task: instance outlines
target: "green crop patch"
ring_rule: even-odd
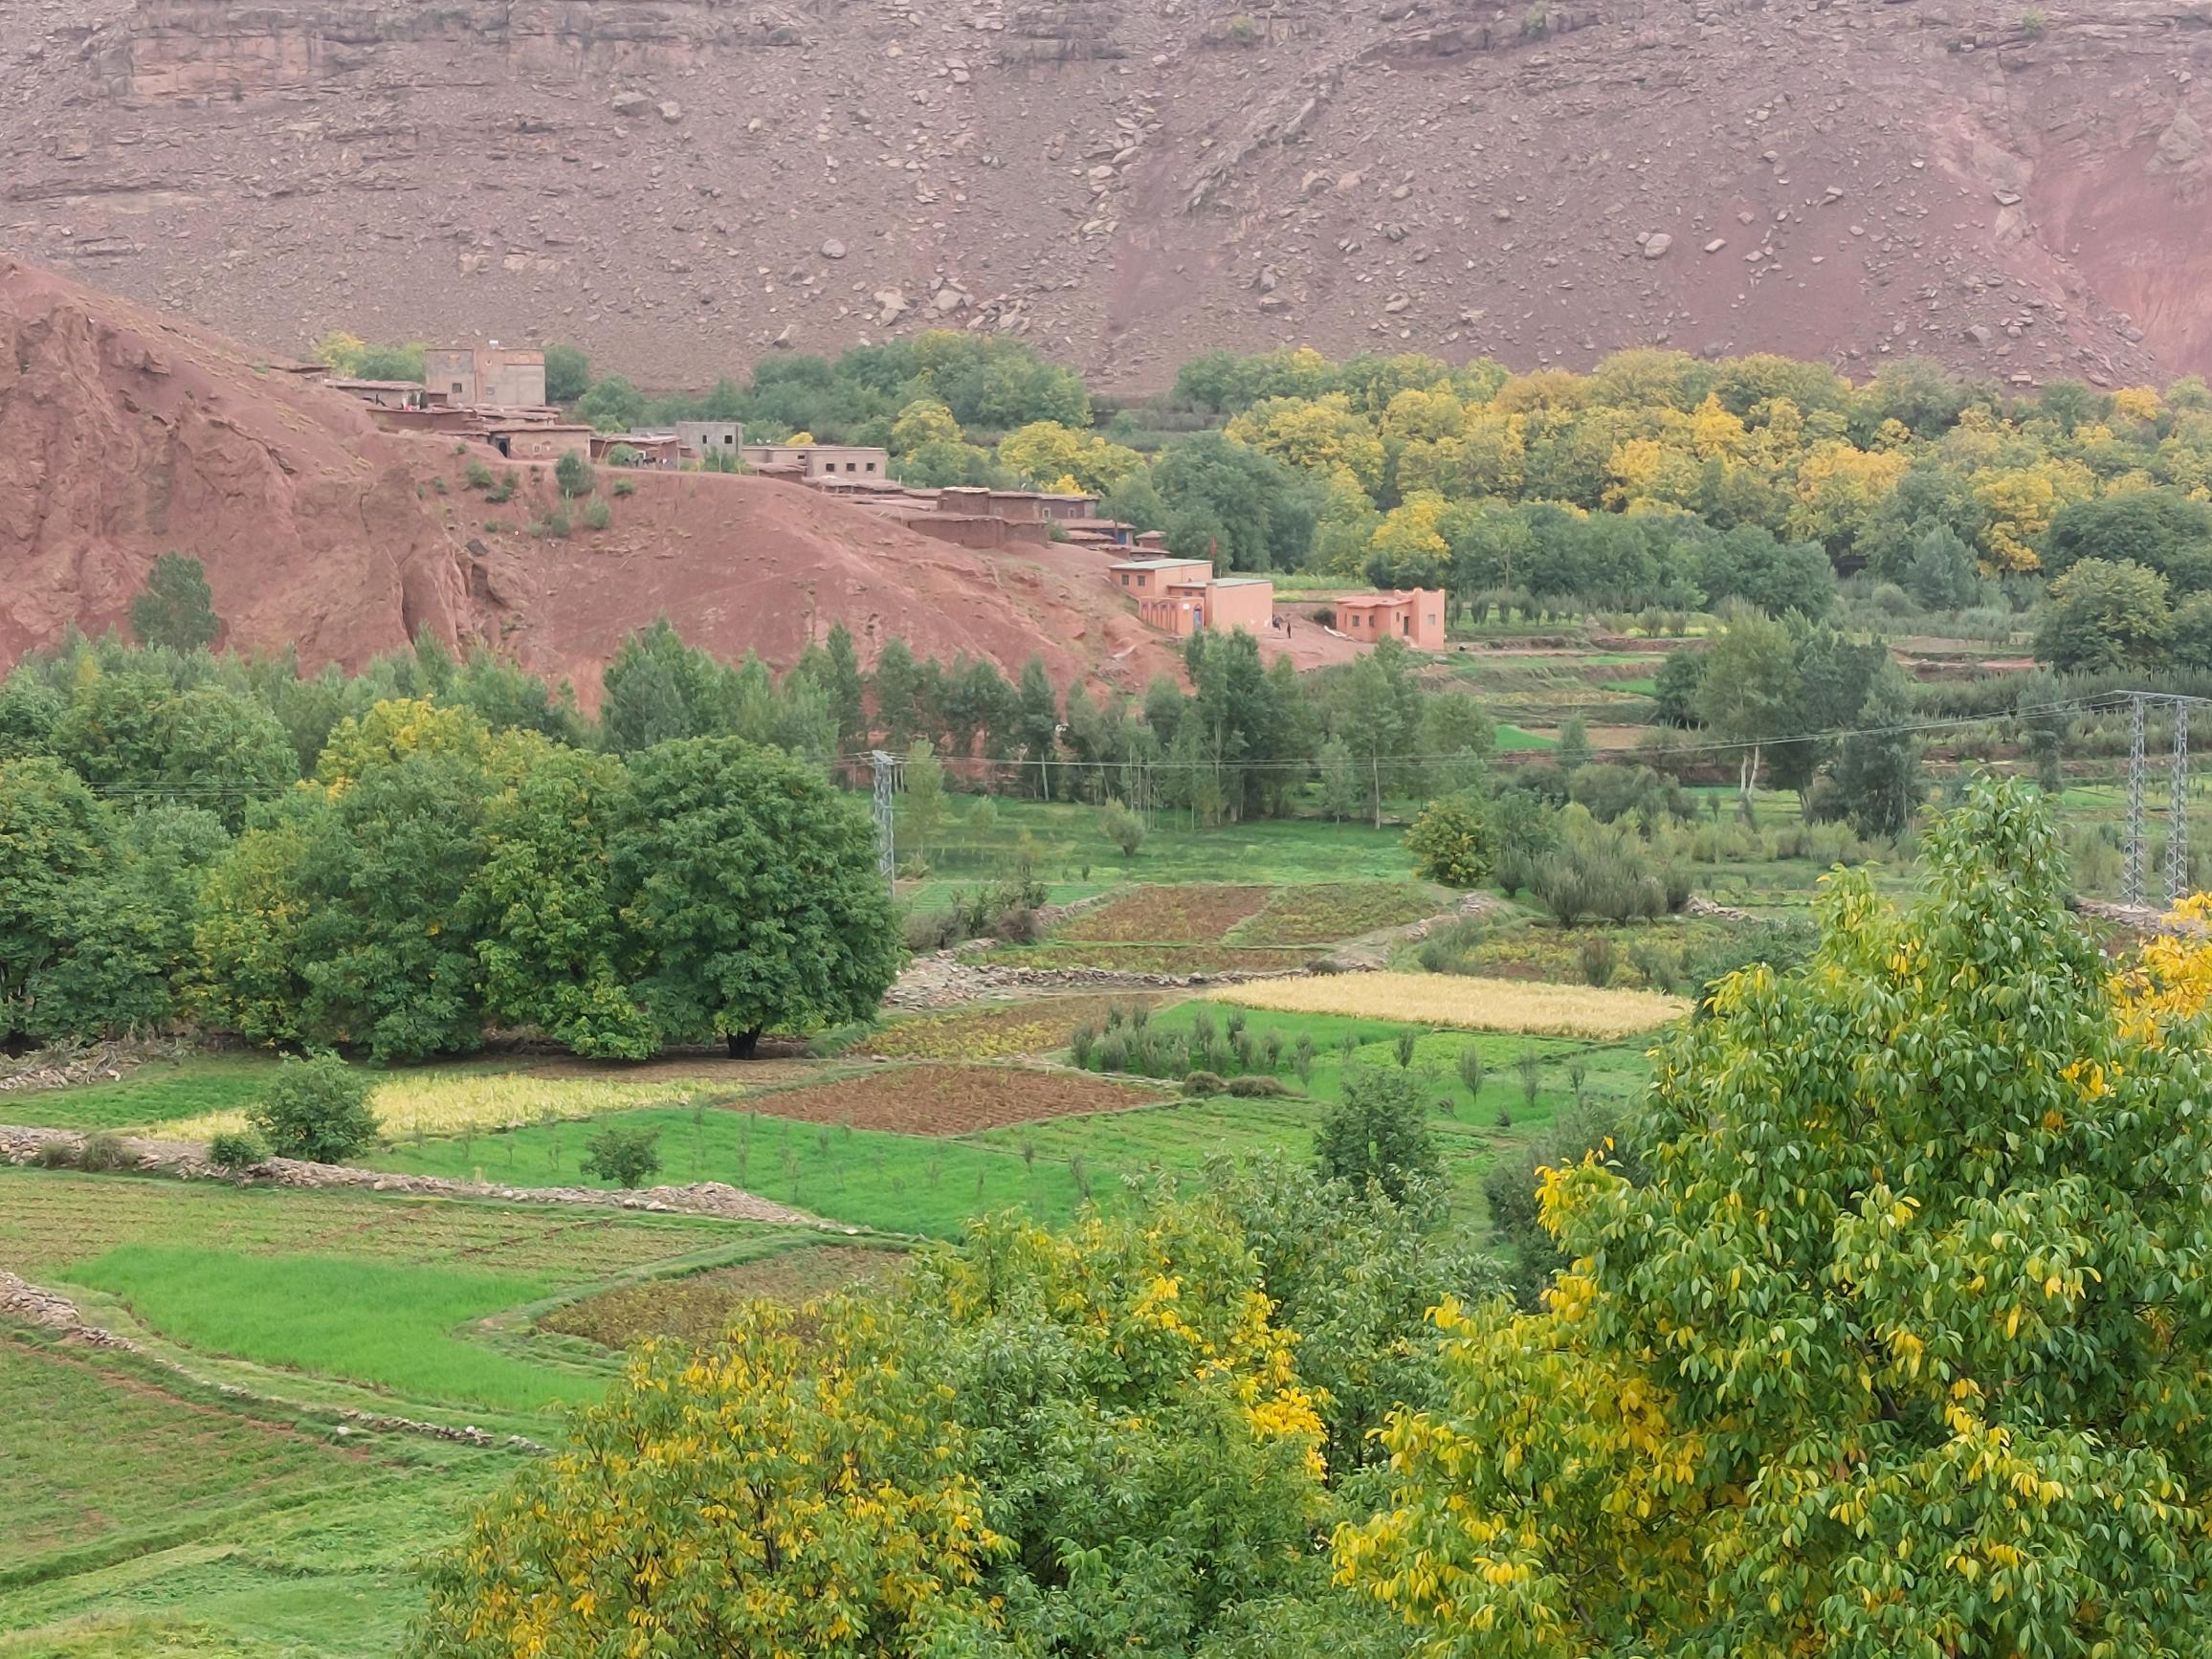
[[[535,1410],[556,1402],[579,1403],[602,1393],[608,1378],[521,1361],[456,1335],[456,1328],[543,1296],[551,1287],[543,1280],[451,1268],[414,1267],[324,1256],[264,1257],[181,1247],[125,1246],[74,1270],[61,1280],[114,1294],[147,1327],[188,1349],[358,1383],[426,1401]]]
[[[181,1516],[196,1510],[226,1510],[369,1479],[376,1466],[291,1430],[186,1401],[68,1354],[0,1339],[0,1582],[22,1576],[44,1557],[95,1545],[112,1545],[153,1531],[173,1538]]]
[[[276,1067],[273,1058],[224,1056],[147,1063],[116,1081],[65,1088],[13,1091],[0,1097],[0,1121],[25,1125],[97,1130],[159,1125],[215,1112],[243,1110],[263,1091]]]
[[[591,1283],[627,1269],[724,1246],[769,1228],[702,1217],[656,1216],[366,1194],[229,1187],[0,1167],[0,1259],[34,1280],[129,1244],[186,1245],[246,1254],[313,1253],[414,1265],[451,1265],[543,1281],[556,1289]],[[474,1161],[453,1140],[456,1175],[483,1162],[488,1138],[478,1138]],[[585,1126],[566,1125],[572,1143],[580,1149]]]
[[[500,1167],[511,1150],[516,1168],[536,1183],[604,1184],[578,1170],[590,1134],[608,1125],[657,1131],[662,1181],[719,1181],[822,1217],[861,1227],[940,1237],[955,1235],[968,1215],[1019,1205],[1048,1222],[1071,1217],[1103,1172],[1041,1161],[1031,1163],[962,1141],[774,1117],[751,1111],[658,1109],[618,1115],[588,1125],[533,1125],[476,1139],[473,1158]],[[462,1174],[466,1156],[455,1140],[431,1140],[377,1154],[380,1166],[411,1173]]]

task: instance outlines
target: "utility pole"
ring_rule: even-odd
[[[898,763],[892,754],[879,749],[872,752],[873,790],[873,813],[877,830],[879,873],[895,892],[896,874],[895,832],[895,800]]]

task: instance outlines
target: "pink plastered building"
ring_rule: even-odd
[[[1209,561],[1167,558],[1117,562],[1108,572],[1118,587],[1136,599],[1140,619],[1149,626],[1180,638],[1206,630],[1228,631],[1242,628],[1257,636],[1272,627],[1273,604],[1272,583],[1265,578],[1244,577],[1215,578]]]
[[[1412,649],[1433,651],[1445,649],[1445,590],[1416,589],[1349,596],[1334,602],[1338,630],[1353,640],[1370,643],[1394,636]]]

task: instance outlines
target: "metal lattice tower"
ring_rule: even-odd
[[[884,750],[874,750],[871,756],[874,787],[873,796],[873,812],[877,830],[879,872],[889,883],[895,881],[896,868],[895,838],[895,799],[897,777],[897,763],[894,756]]]
[[[2187,845],[2187,754],[2189,705],[2179,697],[2172,702],[2174,724],[2168,817],[2169,821],[2164,872],[2166,900],[2169,908],[2177,904],[2188,889],[2189,866]]]
[[[2138,907],[2143,903],[2144,848],[2144,745],[2145,697],[2136,694],[2131,700],[2131,746],[2128,778],[2128,834],[2124,879],[2124,898],[2129,907]]]

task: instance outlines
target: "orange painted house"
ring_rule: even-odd
[[[1394,636],[1414,650],[1437,651],[1445,647],[1445,590],[1417,589],[1350,596],[1335,601],[1338,630],[1356,641],[1372,642]]]

